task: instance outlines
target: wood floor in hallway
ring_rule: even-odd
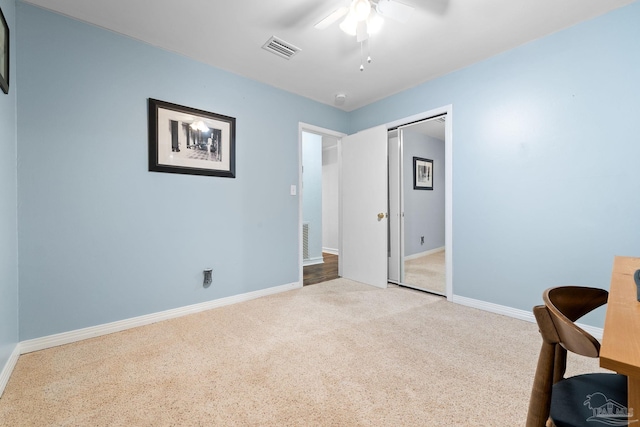
[[[321,264],[306,266],[303,269],[303,286],[324,282],[338,278],[338,255],[335,255],[327,253],[323,253],[324,262]]]

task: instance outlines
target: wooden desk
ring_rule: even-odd
[[[606,312],[602,343],[600,353],[600,366],[615,371],[628,377],[628,401],[627,405],[630,414],[633,407],[635,417],[640,416],[640,304],[637,300],[637,291],[633,275],[636,270],[640,269],[640,258],[622,257],[615,257]]]

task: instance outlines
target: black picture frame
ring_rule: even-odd
[[[414,190],[433,190],[433,160],[424,158],[417,157],[413,157],[413,186]]]
[[[8,94],[9,90],[9,81],[10,59],[10,31],[4,15],[0,8],[0,87],[5,94]]]
[[[235,178],[235,146],[236,118],[154,99],[148,98],[149,158],[149,171],[171,173]]]

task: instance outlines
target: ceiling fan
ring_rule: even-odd
[[[340,28],[347,34],[356,36],[358,42],[362,42],[368,39],[369,36],[379,31],[384,21],[383,17],[392,19],[402,23],[406,23],[413,12],[414,8],[394,0],[350,0],[349,6],[343,6],[333,11],[315,25],[315,29],[326,29],[341,18],[346,15],[345,19],[340,24]]]

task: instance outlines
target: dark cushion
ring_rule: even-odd
[[[626,426],[628,419],[626,415],[627,395],[627,377],[622,375],[602,373],[579,375],[565,379],[553,385],[550,417],[557,427],[565,427],[609,425]],[[635,415],[632,419],[639,419]]]

